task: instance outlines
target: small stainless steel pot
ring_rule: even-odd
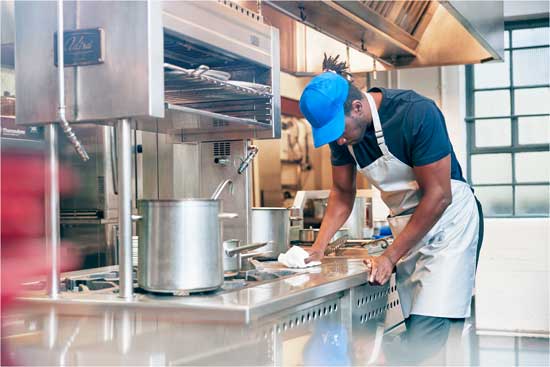
[[[318,220],[322,220],[324,217],[328,204],[328,199],[326,198],[320,198],[316,199],[312,199],[314,211],[314,218]]]
[[[319,230],[320,229],[308,228],[306,229],[301,229],[299,232],[299,238],[300,242],[305,243],[313,243],[317,237]]]
[[[270,242],[269,244],[261,248],[260,251],[265,252],[270,252],[269,257],[277,258],[279,254],[286,252],[289,248],[289,231],[290,223],[289,210],[285,208],[277,208],[259,207],[251,209],[252,235],[252,242],[258,243],[261,242]]]
[[[354,205],[352,211],[350,215],[343,226],[349,228],[349,235],[351,239],[363,239],[363,229],[366,225],[366,209],[367,209],[365,197],[356,196],[354,201]]]

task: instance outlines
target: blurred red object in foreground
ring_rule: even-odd
[[[2,305],[17,293],[16,285],[29,277],[46,274],[47,270],[44,235],[45,209],[44,205],[45,177],[45,168],[44,159],[41,154],[27,154],[13,153],[3,150],[1,158],[1,209],[0,213],[1,223],[2,269]],[[69,171],[60,168],[60,192],[69,192],[75,185],[75,179]],[[68,259],[62,256],[62,264],[66,267]]]
[[[1,226],[1,298],[2,314],[8,311],[14,299],[21,291],[21,284],[30,279],[46,274],[49,269],[45,248],[44,232],[45,210],[44,204],[45,184],[45,164],[42,154],[34,154],[7,151],[2,148],[1,159],[1,206],[0,210]],[[60,168],[60,192],[67,192],[73,189],[76,183],[74,176],[67,170]],[[62,249],[60,260],[62,270],[72,266],[79,260],[73,257],[69,256]],[[9,364],[2,351],[2,364]]]

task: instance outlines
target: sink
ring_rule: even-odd
[[[295,272],[288,270],[274,270],[266,271],[252,270],[247,271],[241,271],[230,279],[241,279],[246,281],[255,282],[262,282],[269,281],[286,277],[297,274]]]

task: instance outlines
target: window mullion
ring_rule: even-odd
[[[517,21],[505,22],[504,27],[505,31],[508,30],[514,30],[531,28],[548,27],[549,21],[547,17],[545,17],[538,19],[532,19]],[[510,42],[510,48],[512,45]]]
[[[530,189],[525,187],[531,186],[538,193],[534,194],[539,205],[545,205],[539,202],[543,191],[540,187],[550,189],[549,182],[518,182],[516,169],[518,165],[516,158],[519,153],[532,152],[549,152],[550,144],[534,144],[520,145],[519,138],[519,118],[527,117],[550,116],[549,113],[530,114],[528,109],[519,116],[515,103],[515,91],[533,88],[548,88],[550,84],[543,84],[515,85],[514,77],[515,71],[520,70],[522,65],[514,65],[514,56],[519,50],[538,49],[548,49],[549,45],[539,45],[520,47],[513,47],[514,29],[536,28],[549,25],[547,19],[544,24],[529,22],[507,24],[506,28],[509,47],[506,50],[506,54],[509,58],[508,70],[509,82],[508,86],[498,87],[478,88],[475,83],[475,73],[480,69],[472,65],[466,66],[466,115],[465,119],[467,132],[467,168],[468,180],[481,196],[490,203],[495,200],[495,205],[491,210],[489,217],[535,217],[540,216],[539,209],[530,207],[529,203],[524,201],[530,197]],[[474,184],[472,176],[473,171],[472,162],[475,155],[479,155],[479,162],[486,165],[489,161],[481,156],[488,154],[502,154],[511,157],[510,166],[506,169],[511,169],[509,183]],[[479,126],[478,120],[494,120],[496,119],[509,119],[510,123],[507,128],[511,134],[511,140],[508,146],[494,146],[478,147],[476,141],[476,130]],[[509,90],[510,113],[505,116],[493,116],[477,117],[475,106],[477,92],[491,92],[500,90]],[[521,203],[516,202],[517,196],[521,199]],[[484,173],[479,173],[484,177]],[[531,212],[536,214],[530,215]],[[500,159],[504,159],[502,155]],[[523,195],[527,195],[524,199]]]
[[[542,88],[546,88],[550,87],[550,84],[532,84],[534,85],[530,85],[512,86],[512,85],[505,87],[496,87],[484,88],[474,89],[474,92],[499,91],[502,90],[508,90],[510,91],[514,89],[525,89]]]
[[[475,112],[475,93],[473,92],[474,88],[475,68],[471,65],[466,65],[466,94],[467,112],[466,110],[468,116],[474,116]],[[467,159],[467,178],[470,184],[473,185],[471,163],[471,158],[472,152],[475,147],[475,120],[471,123],[467,123],[467,152],[468,150]]]
[[[514,51],[512,41],[512,36],[513,30],[510,30],[508,33],[510,49],[509,54],[510,59],[509,62],[510,93],[510,107],[511,115],[514,116],[515,114],[515,101],[514,78],[514,68],[513,55]],[[513,152],[511,152],[512,176],[512,215],[516,216],[516,179],[515,160],[516,154]],[[517,148],[518,144],[518,135],[517,117],[511,117],[512,139],[512,149]]]
[[[505,146],[495,147],[475,147],[471,149],[470,154],[488,154],[511,153],[538,152],[546,152],[550,150],[550,145],[546,144],[536,144],[531,145],[519,145],[516,147],[509,147]]]
[[[526,50],[542,48],[549,48],[550,46],[550,45],[549,45],[539,44],[541,45],[524,46],[513,48],[515,47],[506,48],[503,50],[508,51],[512,49],[512,48],[515,50]]]

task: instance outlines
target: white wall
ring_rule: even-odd
[[[510,1],[508,0],[504,2],[504,17],[511,20],[514,19],[530,18],[534,16],[548,14],[550,10],[550,1]]]
[[[548,335],[550,330],[549,271],[549,256],[550,220],[545,217],[535,219],[485,219],[486,235],[480,258],[476,289],[476,327],[478,332],[487,333],[503,332],[512,333],[523,333],[535,335]]]

